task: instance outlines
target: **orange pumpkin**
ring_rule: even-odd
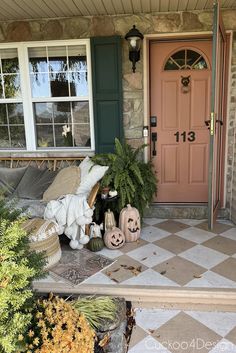
[[[111,230],[107,230],[104,235],[104,242],[108,249],[117,249],[123,246],[125,242],[125,237],[123,233],[119,228],[115,227],[114,226]]]
[[[123,208],[120,213],[119,225],[120,229],[124,232],[126,242],[133,242],[140,238],[141,227],[140,224],[140,218],[139,211],[134,207],[133,207],[129,204],[128,203],[127,207]]]

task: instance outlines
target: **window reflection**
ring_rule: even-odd
[[[193,50],[186,49],[178,51],[170,56],[167,60],[164,67],[164,70],[189,70],[196,69],[198,70],[207,69],[207,63],[203,56],[199,53]]]
[[[26,148],[25,132],[24,123],[23,111],[23,107],[22,103],[11,103],[7,104],[3,103],[4,104],[0,104],[0,148]]]
[[[86,54],[86,50],[85,46],[81,46],[65,46],[41,47],[29,48],[29,67],[31,74],[31,89],[33,98],[48,97],[73,97],[77,96],[88,97],[88,91],[87,68]]]
[[[89,104],[87,101],[78,101],[76,102],[34,103],[34,110],[37,135],[37,144],[39,148],[56,147],[91,147],[90,134]]]

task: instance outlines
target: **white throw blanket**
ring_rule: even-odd
[[[87,202],[87,194],[81,194],[75,195],[69,194],[64,197],[60,199],[50,201],[47,205],[44,214],[44,219],[56,221],[59,226],[59,234],[65,233],[71,240],[70,243],[71,248],[76,249],[81,249],[84,244],[88,243],[89,237],[85,233],[85,225],[92,222],[93,209],[90,208]]]

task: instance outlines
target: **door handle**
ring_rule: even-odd
[[[157,134],[156,132],[152,132],[151,134],[151,138],[153,143],[152,156],[156,156],[157,152],[156,153],[156,148]]]

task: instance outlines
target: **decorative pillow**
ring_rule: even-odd
[[[76,166],[71,166],[60,170],[53,182],[44,193],[43,196],[43,201],[49,202],[47,201],[55,200],[64,195],[69,194],[75,194],[80,184],[80,168]]]
[[[0,167],[0,189],[2,189],[5,196],[9,196],[10,195],[14,192],[16,188],[23,176],[26,171],[27,167],[17,168],[12,168]]]
[[[44,191],[45,191],[52,182],[56,176],[57,172],[50,171],[46,169],[42,170],[35,167],[29,166],[28,165],[27,169],[24,174],[13,195],[15,197],[27,199],[39,200],[42,199]]]
[[[91,161],[89,157],[87,157],[80,163],[79,167],[81,171],[81,181],[80,185],[77,190],[76,194],[86,193],[88,196],[91,191],[93,187],[104,175],[108,169],[109,168],[108,166],[104,166],[96,165]]]

